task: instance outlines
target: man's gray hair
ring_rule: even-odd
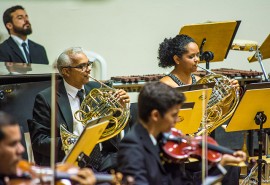
[[[70,66],[72,64],[74,56],[77,54],[84,53],[84,52],[83,48],[79,47],[72,47],[65,50],[65,51],[60,54],[57,60],[57,68],[59,72],[59,73],[62,77],[62,68],[68,66]]]

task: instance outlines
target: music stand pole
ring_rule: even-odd
[[[266,159],[269,158],[270,158],[269,151],[269,129],[265,130],[266,134],[265,135],[265,151]],[[270,166],[266,161],[265,166],[265,178],[266,176],[265,180],[268,182],[269,182],[270,174]]]
[[[258,167],[258,185],[261,185],[262,173],[262,163],[266,161],[262,160],[262,150],[263,134],[263,125],[266,121],[267,120],[267,116],[265,115],[263,111],[261,112],[257,112],[257,113],[254,119],[256,124],[261,126],[260,127],[260,128],[258,132],[258,136],[259,150],[258,161],[257,159]]]
[[[258,62],[259,62],[265,78],[266,83],[267,82],[269,81],[267,77],[266,72],[262,63],[262,55],[259,49],[257,49],[255,56],[258,60]]]
[[[210,61],[214,59],[214,53],[210,51],[205,51],[204,53],[203,48],[206,42],[206,38],[204,38],[200,46],[200,61],[204,61],[203,60],[206,62],[206,69],[209,70],[210,68]]]
[[[257,58],[258,62],[259,62],[263,72],[264,78],[266,82],[269,82],[269,80],[267,76],[266,75],[266,74],[262,61],[263,56],[262,55],[259,49],[258,48],[255,54],[255,58]],[[270,158],[270,155],[268,151],[269,143],[268,144],[269,140],[269,130],[268,130],[265,135],[265,154],[266,158]],[[261,171],[261,167],[262,165],[261,163],[263,162],[262,160],[259,167],[258,174],[258,178]],[[267,165],[265,161],[264,160],[266,166],[265,169],[266,170],[268,170],[268,163]],[[266,176],[267,176],[266,178],[268,179],[269,174],[267,171]],[[263,133],[260,133],[262,137]],[[262,138],[260,139],[262,140]],[[260,149],[259,150],[260,152]]]
[[[266,74],[265,70],[262,63],[263,58],[264,60],[270,58],[270,33],[259,48],[257,48],[256,52],[253,56],[249,57],[248,56],[248,61],[250,62],[254,62],[258,60],[258,62],[259,62],[263,72],[265,79],[265,81],[269,81]]]
[[[266,132],[265,137],[265,152],[266,158],[270,158],[270,151],[269,153],[270,149],[269,146],[270,148],[269,143],[269,138],[270,130],[268,129],[264,132]],[[270,173],[270,170],[269,171]]]
[[[214,59],[214,53],[210,51],[205,51],[204,53],[203,51],[202,58],[202,59],[206,61],[206,69],[210,69],[210,61]]]

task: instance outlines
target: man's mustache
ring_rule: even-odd
[[[23,26],[23,27],[29,25],[31,28],[31,23],[30,22],[26,22]]]

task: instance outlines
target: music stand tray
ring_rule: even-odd
[[[267,100],[270,95],[270,83],[258,83],[256,84],[247,84],[246,86],[246,90],[243,95],[232,117],[225,130],[227,132],[239,131],[250,130],[256,130],[260,129],[260,125],[257,125],[254,120],[255,117],[258,112],[264,112],[264,114],[268,117],[270,117],[270,104]],[[263,124],[263,128],[270,128],[270,119],[269,119]]]
[[[180,121],[176,123],[175,128],[179,130],[181,130],[182,133],[187,134],[192,134],[198,132],[202,119],[203,115],[203,101],[204,99],[205,103],[206,106],[211,95],[213,86],[214,86],[214,83],[210,83],[208,84],[203,84],[193,85],[178,87],[176,91],[181,92],[185,95],[186,99],[185,103],[182,106],[178,114]],[[206,110],[206,107],[204,107],[204,110]]]
[[[258,185],[261,185],[262,179],[262,165],[265,161],[262,158],[262,147],[263,129],[270,128],[270,120],[266,118],[270,116],[270,104],[267,100],[270,95],[270,83],[261,83],[259,84],[250,84],[246,85],[246,89],[241,100],[236,109],[228,125],[225,130],[227,132],[247,130],[258,130],[259,153],[257,162],[258,166]],[[269,169],[265,169],[265,171],[268,174]],[[268,175],[264,178],[269,179]]]
[[[105,116],[100,118],[99,118],[89,121],[87,125],[84,129],[82,133],[79,137],[77,141],[74,145],[70,151],[66,156],[63,161],[64,163],[68,163],[73,164],[77,166],[85,166],[87,163],[88,157],[97,143],[99,139],[109,123],[111,116]]]
[[[259,50],[262,56],[262,59],[266,59],[270,58],[270,33],[266,39],[265,39],[263,43],[259,48],[258,50]],[[248,60],[251,64],[251,62],[259,61],[258,60],[256,56],[256,52],[253,56],[249,57],[248,56]]]
[[[180,34],[185,34],[193,38],[200,48],[200,51],[202,47],[204,51],[210,51],[214,53],[214,57],[211,61],[211,62],[222,61],[226,58],[230,49],[235,36],[241,21],[229,21],[225,22],[211,22],[207,23],[197,24],[186,25],[182,27],[179,33]]]

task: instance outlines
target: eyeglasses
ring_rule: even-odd
[[[78,64],[80,65],[74,66],[65,66],[62,68],[76,68],[82,70],[80,71],[85,71],[90,67],[92,67],[93,63],[92,61],[88,61],[88,63]]]

